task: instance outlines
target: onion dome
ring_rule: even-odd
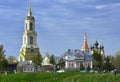
[[[94,49],[94,46],[91,46],[90,48],[91,50]]]
[[[98,45],[97,39],[94,45],[96,46],[94,47],[98,47],[99,43]]]

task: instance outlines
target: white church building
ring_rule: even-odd
[[[81,65],[81,62],[86,69],[89,65],[92,70],[93,66],[93,59],[92,55],[87,52],[86,52],[79,50],[73,50],[67,49],[69,50],[65,52],[62,58],[65,60],[65,69],[80,69],[80,63]]]
[[[61,59],[62,59],[64,63],[63,66],[64,64],[64,69],[74,69],[72,70],[76,69],[80,69],[80,65],[83,64],[84,67],[87,68],[89,66],[92,70],[93,66],[93,58],[92,54],[89,53],[89,46],[88,48],[86,33],[85,33],[84,37],[84,41],[81,49],[82,50],[78,49],[73,50],[69,49],[62,55]]]

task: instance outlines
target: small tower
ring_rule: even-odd
[[[94,52],[94,46],[91,40],[90,52],[92,55]]]
[[[84,51],[89,51],[89,48],[87,42],[87,36],[85,31],[84,38],[83,44],[81,50]]]
[[[104,48],[103,43],[101,43],[100,48],[100,53],[103,57],[104,55]]]
[[[30,3],[29,2],[28,11],[28,15],[26,17],[24,26],[23,39],[22,46],[20,50],[20,53],[18,57],[18,61],[30,61],[34,59],[32,58],[36,56],[35,55],[39,53],[39,49],[37,43],[37,34],[35,30],[35,19],[32,15],[32,12]]]

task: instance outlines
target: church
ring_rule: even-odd
[[[37,32],[35,30],[35,19],[33,15],[32,17],[32,13],[31,6],[29,3],[28,12],[28,13],[25,19],[24,27],[23,38],[22,44],[18,58],[19,63],[21,61],[29,62],[27,61],[32,61],[35,56],[39,53],[40,53],[37,43]]]
[[[58,69],[64,69],[68,71],[71,70],[79,70],[82,63],[84,67],[86,70],[89,66],[91,70],[93,67],[93,61],[94,59],[92,55],[93,55],[94,51],[96,51],[101,54],[104,59],[104,46],[102,45],[101,44],[99,48],[98,45],[99,45],[97,41],[93,44],[95,45],[90,46],[90,48],[88,47],[87,40],[87,36],[85,32],[84,37],[84,39],[83,44],[81,48],[82,49],[77,49],[73,50],[69,49],[63,54],[60,60],[60,63],[58,67],[60,68]]]
[[[81,63],[85,68],[86,70],[88,66],[89,67],[92,69],[93,67],[93,58],[91,53],[89,53],[89,48],[87,42],[87,37],[85,32],[84,36],[84,39],[83,44],[81,49],[77,49],[73,50],[69,49],[62,55],[61,60],[62,62],[61,63],[65,66],[62,66],[63,67],[62,70],[63,68],[68,71],[71,70],[79,70],[80,68]],[[60,67],[59,65],[60,68],[61,70],[61,65]]]

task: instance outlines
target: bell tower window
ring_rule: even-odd
[[[31,35],[30,40],[30,44],[33,44],[33,37]]]
[[[31,46],[30,52],[34,53],[32,52],[34,52],[33,46]]]
[[[34,24],[30,23],[30,30],[33,30],[33,25]]]

